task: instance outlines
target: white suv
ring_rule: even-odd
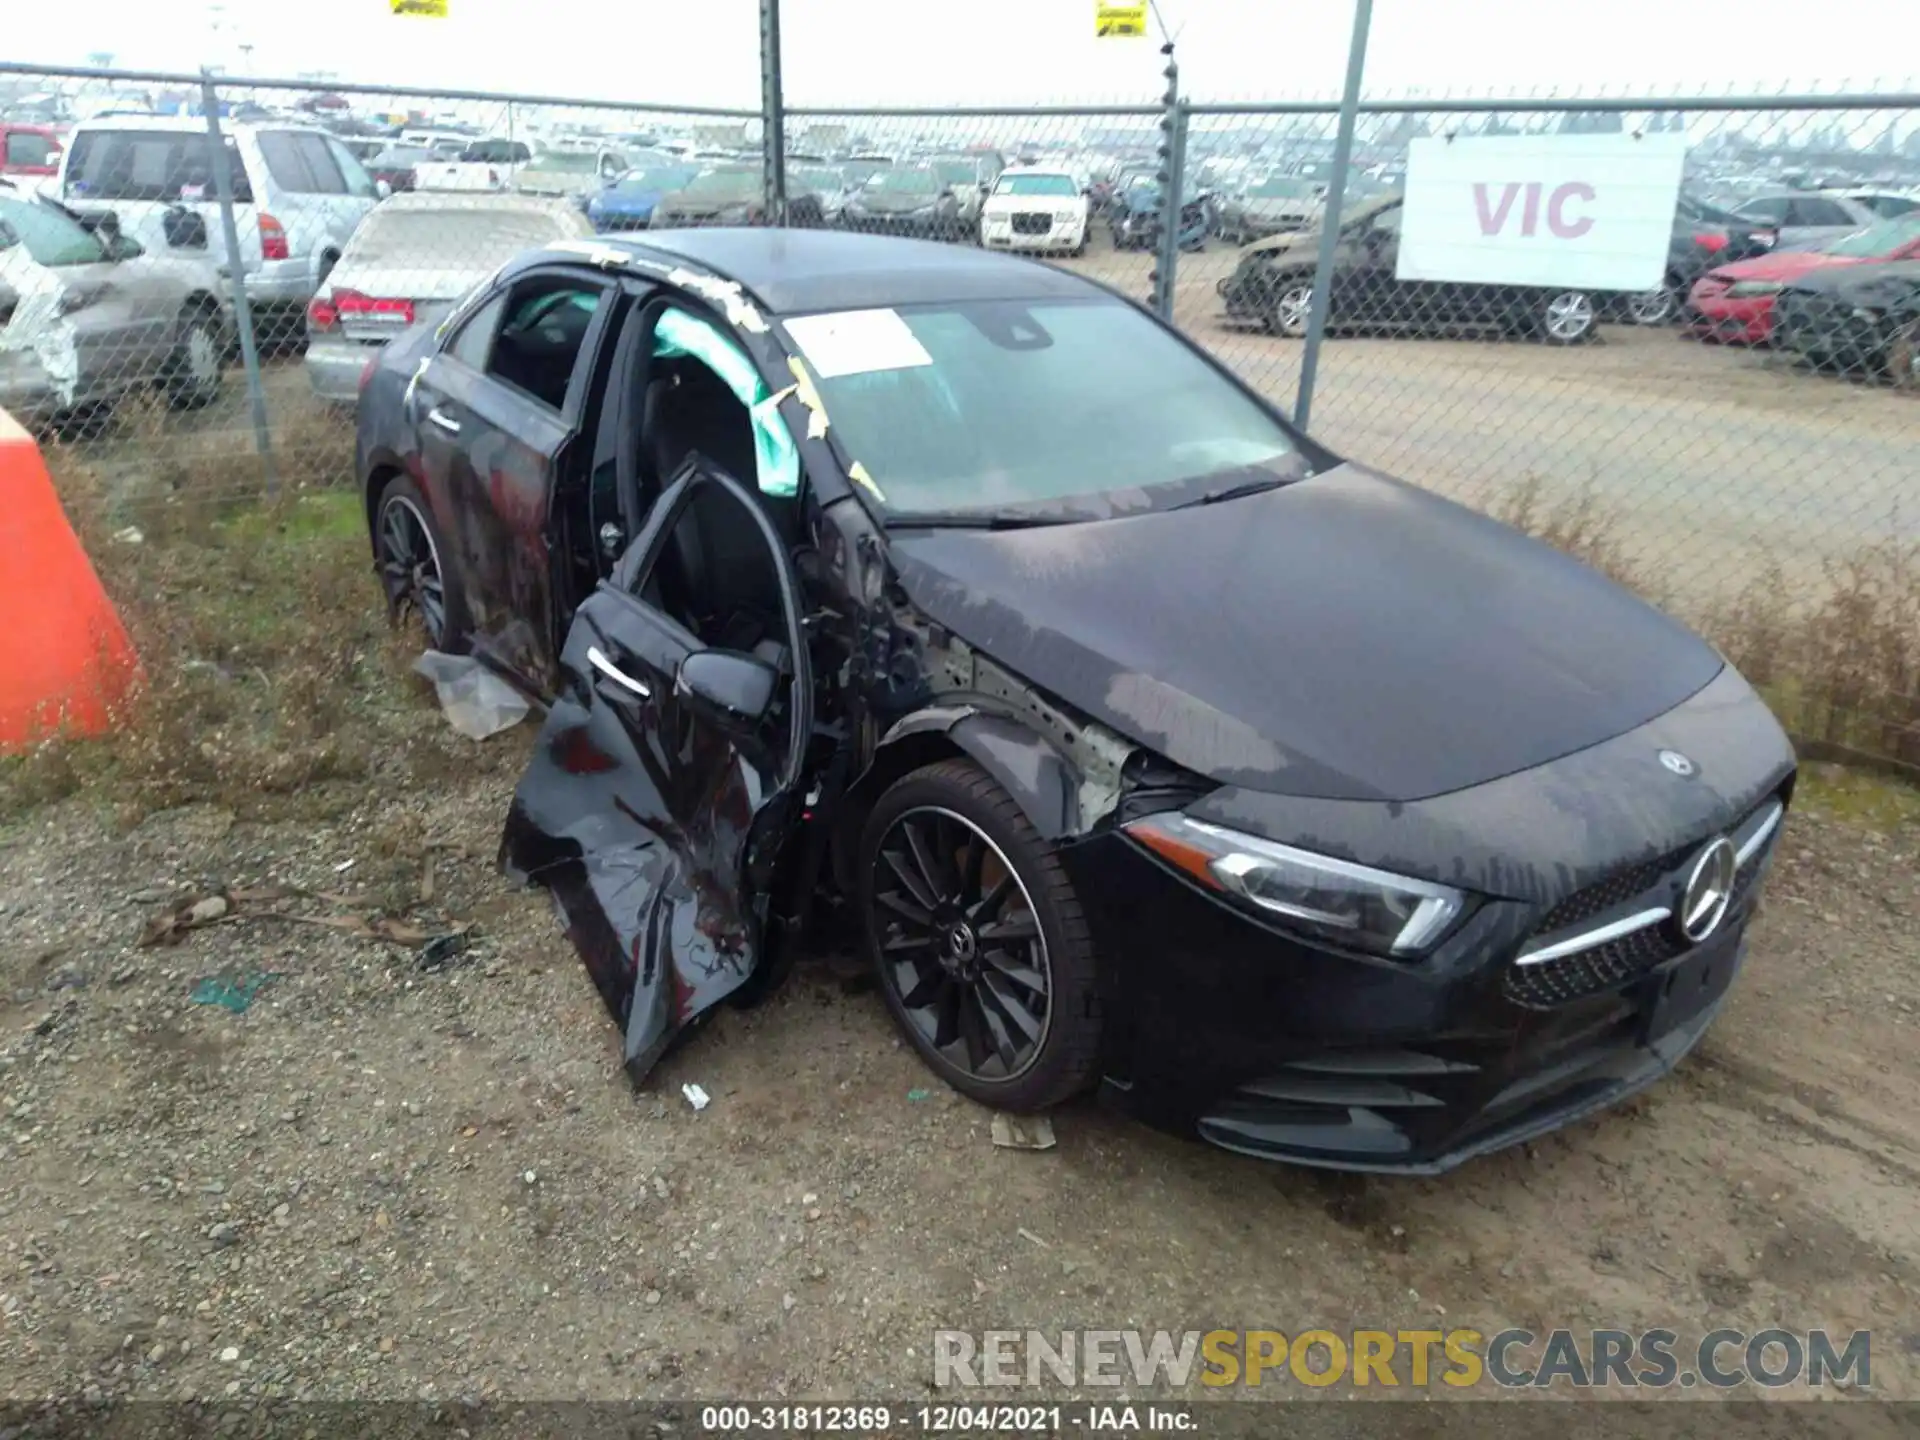
[[[228,122],[222,125],[235,198],[235,216],[249,302],[264,311],[263,324],[289,314],[296,324],[357,225],[380,198],[373,178],[338,138],[323,130],[297,124]],[[189,116],[116,117],[79,122],[69,134],[58,178],[59,196],[70,209],[85,216],[114,212],[122,231],[155,255],[197,253],[224,263],[227,257],[205,120]]]

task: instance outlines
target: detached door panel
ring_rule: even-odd
[[[514,797],[503,840],[502,865],[512,876],[546,886],[623,1037],[623,1060],[634,1080],[641,1081],[685,1026],[749,980],[761,960],[767,853],[784,841],[803,758],[795,719],[811,715],[811,681],[803,650],[767,662],[777,676],[773,706],[760,724],[721,717],[683,682],[686,660],[715,648],[640,594],[658,595],[653,564],[668,548],[694,486],[727,486],[753,516],[778,579],[787,645],[799,642],[798,587],[786,554],[745,489],[696,462],[691,475],[669,488],[615,576],[580,604],[560,657],[561,686]]]

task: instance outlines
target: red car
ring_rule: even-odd
[[[1920,259],[1920,211],[1865,227],[1818,250],[1779,252],[1714,268],[1695,282],[1688,299],[1688,326],[1698,338],[1760,345],[1771,342],[1776,295],[1803,276],[1817,270],[1872,261]]]
[[[49,177],[57,174],[64,147],[60,132],[52,127],[11,121],[0,121],[0,174],[18,176]]]

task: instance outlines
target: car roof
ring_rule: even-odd
[[[937,242],[859,233],[803,229],[717,227],[647,232],[643,238],[603,236],[595,244],[630,252],[638,259],[686,260],[739,285],[774,315],[986,300],[1021,300],[1090,298],[1107,294],[1102,288],[1062,270],[1023,258]]]
[[[205,117],[189,115],[123,115],[91,118],[77,122],[73,131],[112,130],[170,132],[191,132],[203,136],[207,133]],[[333,133],[322,126],[299,120],[242,121],[223,119],[222,128],[226,134],[289,130],[328,135]]]

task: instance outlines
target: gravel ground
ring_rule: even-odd
[[[1471,1325],[1792,1328],[1873,1329],[1875,1391],[1920,1399],[1920,1118],[1916,1118],[1920,805],[1870,819],[1809,805],[1792,819],[1746,973],[1710,1039],[1678,1075],[1619,1111],[1433,1181],[1354,1181],[1266,1166],[1157,1134],[1086,1103],[1056,1115],[1059,1148],[1040,1154],[994,1148],[986,1114],[937,1085],[901,1045],[854,961],[818,955],[763,1009],[722,1012],[636,1093],[618,1068],[615,1032],[540,895],[508,889],[491,864],[525,729],[489,743],[460,780],[429,791],[334,790],[299,821],[245,822],[212,807],[167,811],[122,832],[78,801],[31,813],[0,840],[0,1396],[393,1398],[927,1397],[934,1327]],[[404,911],[422,931],[473,925],[469,950],[425,969],[415,948],[285,919],[226,918],[163,946],[138,947],[143,921],[176,895],[272,884],[334,894],[278,904],[313,917]],[[199,980],[266,975],[244,1014],[191,999]],[[697,1114],[679,1093],[692,1080],[713,1096]]]

